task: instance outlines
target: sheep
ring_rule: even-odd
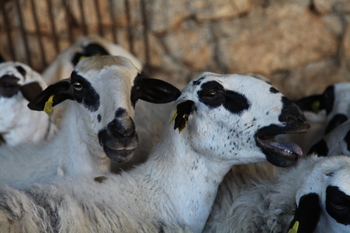
[[[43,75],[44,79],[49,83],[63,79],[69,76],[78,61],[87,57],[95,55],[116,55],[123,56],[129,59],[144,76],[143,70],[143,65],[137,58],[127,51],[123,49],[120,45],[114,44],[98,36],[85,36],[76,41],[74,44],[58,55],[52,64],[44,70]],[[143,101],[135,106],[135,124],[138,129],[139,142],[140,146],[136,150],[133,157],[130,161],[123,163],[118,163],[111,161],[111,172],[118,173],[123,170],[127,170],[145,161],[149,152],[153,146],[159,139],[162,129],[167,119],[167,112],[171,110],[172,106],[172,103],[165,103],[160,105],[156,105]],[[63,112],[64,108],[58,111]],[[62,115],[65,113],[59,113]]]
[[[56,133],[57,129],[56,125],[52,121],[45,113],[31,111],[27,106],[28,102],[34,99],[47,86],[40,75],[25,64],[18,62],[4,62],[0,64],[0,136],[2,143],[0,142],[1,145],[6,144],[10,146],[16,146],[23,143],[37,143],[43,140],[48,140]]]
[[[163,227],[174,226],[183,229],[187,228],[194,233],[201,232],[208,217],[220,182],[233,165],[268,161],[277,166],[290,166],[295,162],[301,151],[297,145],[289,144],[281,144],[274,140],[274,134],[305,132],[309,126],[299,108],[266,82],[245,75],[231,74],[224,75],[206,72],[191,81],[174,104],[172,117],[170,117],[159,141],[153,149],[147,161],[126,172],[119,174],[72,176],[56,180],[49,185],[34,185],[21,192],[8,186],[0,190],[0,232],[26,232],[30,231],[41,232],[156,232],[163,232]],[[151,225],[153,230],[147,231]]]
[[[296,165],[280,173],[275,179],[269,180],[263,180],[246,186],[241,195],[236,201],[219,213],[221,221],[216,223],[216,228],[217,232],[267,232],[271,233],[282,232],[298,233],[307,232],[323,233],[335,232],[340,233],[345,232],[349,232],[350,228],[349,222],[350,188],[348,184],[348,180],[350,176],[350,157],[344,156],[318,157],[314,155],[308,157],[300,158]]]
[[[350,97],[350,82],[339,82],[327,87],[323,93],[309,96],[300,99],[295,102],[303,112],[311,126],[309,131],[305,134],[301,136],[289,135],[283,140],[298,144],[302,149],[305,154],[307,154],[313,145],[319,141],[327,134],[339,125],[349,119],[350,115],[350,109],[349,105]],[[282,140],[284,139],[280,138],[278,139]]]
[[[49,112],[51,107],[59,104],[65,100],[65,113],[62,120],[60,129],[55,137],[50,142],[14,147],[2,147],[0,151],[0,186],[7,184],[13,187],[21,189],[34,182],[45,183],[59,175],[72,175],[94,173],[105,173],[109,171],[110,159],[121,163],[130,160],[138,144],[138,137],[133,120],[134,112],[134,107],[138,99],[156,103],[162,103],[175,100],[181,92],[175,87],[163,81],[154,79],[144,79],[139,75],[138,71],[127,58],[115,56],[89,57],[81,61],[68,79],[52,84],[27,105],[33,110]]]
[[[74,68],[80,60],[90,56],[99,55],[105,55],[122,56],[130,60],[137,69],[141,71],[143,67],[141,62],[134,56],[119,45],[111,43],[103,38],[96,35],[92,35],[88,36],[82,37],[76,41],[73,45],[69,47],[58,55],[56,59],[41,73],[45,81],[49,84],[53,83],[62,79],[69,77]]]

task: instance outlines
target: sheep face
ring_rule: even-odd
[[[17,126],[21,122],[18,118],[18,116],[27,116],[30,110],[26,106],[28,102],[34,99],[42,90],[46,85],[39,74],[26,65],[18,62],[6,62],[0,64],[0,135],[5,134]]]
[[[350,232],[350,188],[349,184],[350,172],[350,158],[343,156],[335,156],[330,158],[314,158],[318,159],[315,163],[311,172],[307,177],[301,180],[301,184],[296,194],[296,199],[297,207],[294,218],[289,226],[292,228],[298,228],[298,232],[341,232]]]
[[[261,80],[245,75],[222,75],[211,73],[203,73],[193,80],[183,91],[177,102],[176,114],[174,128],[186,134],[187,140],[195,151],[209,155],[218,155],[222,160],[237,163],[247,163],[258,162],[267,160],[276,166],[288,166],[294,163],[301,154],[301,149],[297,145],[275,142],[274,136],[280,134],[305,132],[309,125],[305,122],[305,118],[300,109],[269,84]]]
[[[103,56],[93,56],[80,61],[72,73],[70,78],[51,85],[43,92],[39,95],[37,99],[28,105],[33,110],[43,110],[48,101],[52,101],[52,107],[67,99],[73,100],[77,103],[74,108],[74,120],[79,130],[78,134],[82,141],[97,150],[102,147],[108,157],[117,162],[126,162],[132,158],[134,151],[138,144],[138,138],[133,120],[134,114],[134,105],[138,99],[143,99],[152,102],[172,101],[179,96],[180,91],[171,85],[160,80],[151,79],[139,81],[142,79],[137,70],[129,60],[123,57]],[[91,138],[95,138],[95,145],[92,145]],[[154,84],[152,87],[147,82]]]

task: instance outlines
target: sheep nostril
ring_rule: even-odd
[[[109,128],[110,133],[116,138],[121,138],[132,137],[135,133],[134,127],[132,127],[126,128],[118,124],[111,124]]]

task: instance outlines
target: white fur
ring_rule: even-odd
[[[279,173],[275,179],[257,181],[251,183],[244,188],[239,198],[223,207],[221,211],[216,213],[218,221],[214,223],[216,232],[239,232],[252,233],[258,232],[267,233],[288,232],[290,224],[293,218],[296,204],[299,204],[300,197],[306,194],[315,193],[320,197],[321,217],[316,228],[316,233],[343,232],[349,232],[350,226],[344,225],[336,222],[328,213],[325,209],[325,193],[326,189],[329,185],[336,186],[348,195],[350,195],[350,187],[347,182],[350,177],[350,158],[345,156],[322,157],[310,156],[299,160],[296,166]]]
[[[174,123],[169,120],[160,140],[152,152],[148,161],[132,170],[118,175],[107,175],[102,177],[90,176],[69,177],[57,182],[50,186],[35,185],[21,193],[9,187],[0,191],[0,231],[9,232],[9,231],[24,232],[29,228],[34,231],[89,232],[150,232],[148,225],[160,230],[169,226],[177,226],[185,230],[187,226],[194,233],[202,232],[216,195],[217,189],[225,175],[233,165],[266,161],[266,156],[256,144],[253,137],[259,129],[273,124],[284,127],[285,123],[278,120],[284,105],[281,100],[282,95],[278,93],[271,93],[269,84],[251,77],[242,75],[221,75],[210,73],[203,73],[186,87],[176,102],[175,107],[187,101],[194,103],[185,128],[180,132],[174,128]],[[210,107],[199,99],[199,92],[205,84],[211,81],[220,84],[227,90],[242,94],[249,101],[249,108],[238,113],[233,113],[223,106]],[[211,98],[212,92],[207,90],[200,96]],[[262,110],[269,111],[268,115],[260,114]],[[223,96],[219,90],[214,96]],[[17,212],[17,206],[21,206],[21,210]],[[180,114],[178,119],[183,119]]]
[[[2,137],[7,145],[12,146],[16,146],[23,143],[37,143],[43,140],[48,140],[55,134],[57,129],[56,125],[52,122],[50,117],[43,112],[36,112],[31,110],[27,107],[28,101],[19,90],[16,95],[14,95],[9,98],[0,95],[0,137]],[[28,66],[19,62],[5,62],[0,64],[0,78],[5,75],[9,75],[18,78],[18,84],[22,86],[27,84],[37,82],[44,90],[47,86],[42,77]],[[22,67],[26,73],[24,76],[16,69],[16,66]]]
[[[115,119],[115,113],[117,109],[123,108],[127,111],[127,115],[122,119],[128,121],[134,117],[134,110],[131,103],[130,94],[134,79],[138,75],[138,71],[126,58],[105,56],[103,57],[86,59],[78,64],[76,70],[79,75],[83,77],[89,82],[100,97],[100,105],[97,111],[91,111],[80,102],[68,100],[65,101],[65,113],[62,120],[61,127],[56,137],[48,143],[43,142],[35,145],[30,145],[14,147],[2,147],[0,151],[0,186],[7,184],[13,187],[19,188],[23,188],[30,184],[35,182],[44,183],[58,175],[72,175],[94,173],[104,173],[109,171],[110,161],[99,142],[98,133],[108,125],[108,123]],[[101,115],[101,121],[98,121],[98,115]]]

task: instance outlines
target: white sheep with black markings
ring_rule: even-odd
[[[175,103],[172,116],[164,130],[160,140],[151,153],[147,161],[131,170],[118,175],[64,177],[50,185],[35,185],[22,192],[8,187],[0,190],[0,232],[7,232],[41,232],[142,232],[163,232],[169,226],[177,226],[182,229],[188,229],[195,233],[201,232],[208,217],[219,185],[226,174],[233,165],[268,161],[278,166],[288,166],[293,164],[299,155],[300,148],[295,145],[280,144],[274,140],[274,135],[285,133],[304,132],[309,126],[298,107],[291,102],[279,92],[275,92],[271,85],[252,77],[243,75],[223,75],[211,73],[203,73],[189,83]]]
[[[23,143],[37,143],[43,140],[48,140],[56,133],[57,129],[56,125],[52,121],[44,112],[35,112],[30,110],[26,105],[37,96],[41,91],[47,87],[40,74],[35,71],[25,64],[18,62],[5,62],[0,64],[0,144],[3,145],[16,146]]]
[[[133,155],[138,143],[138,139],[133,119],[135,102],[139,99],[155,103],[162,103],[175,100],[180,94],[180,90],[163,81],[154,79],[143,79],[130,61],[123,57],[101,56],[87,58],[80,62],[69,78],[51,85],[41,93],[28,105],[31,109],[40,111],[44,110],[49,112],[51,107],[65,101],[65,113],[62,120],[60,129],[55,137],[50,142],[14,147],[2,147],[0,151],[0,186],[7,184],[13,187],[22,188],[34,182],[43,183],[58,175],[70,175],[94,173],[104,173],[109,171],[110,157],[113,161],[122,162],[128,161]]]
[[[328,86],[322,94],[316,94],[302,98],[295,102],[303,112],[307,120],[310,124],[310,130],[306,134],[300,135],[291,135],[278,137],[282,140],[295,143],[300,146],[305,154],[307,154],[312,146],[323,138],[327,134],[339,125],[346,121],[350,118],[350,82],[341,82]]]
[[[141,73],[144,65],[133,55],[119,45],[112,43],[105,39],[96,35],[92,36],[86,36],[81,38],[68,48],[59,54],[49,67],[44,70],[43,75],[44,79],[49,83],[67,78],[73,70],[74,66],[81,60],[87,57],[94,56],[106,55],[123,56],[130,60]],[[111,166],[111,171],[118,173],[123,170],[127,170],[147,160],[147,156],[153,146],[158,140],[164,125],[167,119],[167,112],[171,110],[173,104],[167,103],[156,105],[141,100],[135,107],[135,124],[138,129],[139,141],[139,145],[133,157],[130,161],[123,163],[117,163],[112,161]]]
[[[297,165],[284,171],[277,175],[275,179],[267,180],[263,180],[247,185],[243,190],[240,197],[236,199],[234,203],[223,208],[222,212],[216,214],[221,215],[220,221],[215,223],[217,232],[226,232],[230,233],[241,232],[254,233],[252,232],[271,233],[283,232],[296,233],[327,233],[331,232],[344,233],[350,231],[350,188],[349,184],[350,172],[350,158],[346,156],[318,157],[314,155],[312,156],[299,159]]]
[[[122,47],[120,45],[112,43],[105,39],[99,36],[95,35],[89,35],[91,36],[86,36],[79,39],[72,45],[58,55],[54,61],[43,71],[42,75],[46,83],[50,84],[65,78],[69,77],[74,68],[80,60],[90,56],[103,55],[122,56],[130,60],[137,69],[141,71],[143,66],[141,62],[133,55]]]

